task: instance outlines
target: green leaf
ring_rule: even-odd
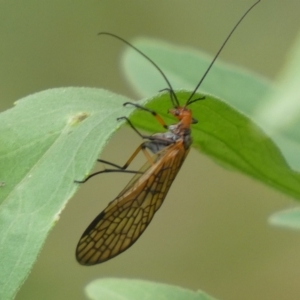
[[[174,300],[212,300],[216,299],[200,291],[196,292],[170,285],[139,280],[107,278],[108,279],[99,279],[94,281],[87,285],[86,289],[86,293],[89,299],[96,300],[100,299],[111,300],[117,299],[122,300],[159,300],[171,299]]]
[[[223,164],[247,174],[260,181],[300,200],[300,176],[298,172],[293,171],[287,163],[280,150],[273,140],[259,128],[256,124],[264,125],[262,121],[257,115],[257,109],[267,101],[265,96],[276,92],[268,81],[259,76],[217,61],[204,81],[201,90],[219,97],[206,96],[206,100],[191,105],[194,117],[199,119],[199,124],[192,126],[194,141],[194,146]],[[212,59],[203,53],[179,48],[157,41],[141,39],[133,43],[156,62],[166,74],[173,86],[178,87],[188,86],[192,91]],[[142,57],[133,51],[127,50],[124,56],[123,63],[126,76],[134,87],[142,94],[148,95],[150,91],[166,88],[166,84],[155,68]],[[165,99],[164,105],[162,99],[148,106],[159,112],[166,112],[171,105],[170,100]],[[149,121],[147,125],[138,123],[141,118],[139,115],[133,122],[154,133],[159,129]],[[186,92],[179,95],[181,103],[185,103],[191,93]]]
[[[205,100],[197,102],[193,105],[193,115],[196,119],[199,115],[199,123],[192,125],[192,136],[194,141],[193,146],[202,152],[210,156],[215,160],[223,165],[240,171],[295,198],[300,199],[300,174],[292,170],[288,165],[277,147],[267,135],[247,117],[235,110],[225,103],[209,95],[205,95]],[[170,107],[170,101],[168,93],[164,93],[159,96],[154,97],[146,106],[158,112],[169,125],[175,122],[166,112]],[[153,117],[143,112],[135,112],[131,118],[134,124],[137,124],[144,129],[153,132],[161,132],[160,125],[153,122]],[[190,94],[190,92],[181,91],[175,93],[182,104]],[[204,95],[198,93],[194,97],[199,98]]]
[[[270,224],[281,227],[300,230],[300,208],[293,208],[295,209],[290,209],[278,212],[272,215],[269,219]]]
[[[287,63],[278,81],[279,88],[277,92],[272,94],[257,112],[257,118],[259,118],[268,132],[272,137],[281,147],[286,155],[289,164],[295,169],[300,170],[300,164],[299,156],[300,150],[300,111],[299,92],[300,70],[300,34],[291,50],[291,52],[288,56]],[[293,229],[300,229],[300,208],[294,208],[281,211],[274,214],[269,218],[270,224],[277,226]]]
[[[35,94],[18,101],[16,107],[1,114],[0,119],[1,134],[0,139],[0,237],[0,256],[4,258],[1,265],[0,282],[1,288],[0,299],[11,299],[27,276],[51,228],[55,223],[68,200],[79,186],[74,183],[74,179],[83,179],[90,171],[110,135],[122,124],[115,119],[121,116],[128,116],[133,110],[121,105],[129,99],[102,90],[85,88],[68,88],[66,89],[55,89]],[[247,174],[300,200],[300,178],[298,173],[291,170],[273,142],[248,118],[215,97],[206,95],[206,100],[198,102],[192,105],[194,117],[199,119],[199,123],[192,126],[193,132],[194,146],[223,164]],[[261,94],[271,89],[267,83],[241,73],[240,77],[244,79],[244,93],[261,99]],[[163,131],[160,125],[156,123],[152,116],[144,112],[136,112],[132,118],[133,123],[151,132],[159,132]],[[166,113],[170,106],[170,100],[167,92],[154,97],[148,105],[158,112],[164,112],[163,116],[168,124],[175,123]],[[176,93],[181,102],[187,99],[189,92],[180,91]],[[229,78],[231,73],[229,69],[224,76]],[[249,108],[244,111],[253,112],[254,108]],[[149,99],[143,99],[140,104],[146,103]],[[238,73],[233,76],[238,80]],[[195,97],[202,97],[198,93]],[[247,89],[252,86],[252,91]]]
[[[300,34],[299,36],[287,57],[287,62],[279,77],[277,85],[278,87],[278,91],[272,93],[261,106],[257,108],[256,117],[272,138],[280,147],[284,154],[289,164],[296,170],[300,170],[300,162],[299,158],[300,148],[300,104],[299,97],[300,67]]]
[[[123,115],[128,115],[132,110],[128,108],[123,108],[122,104],[129,99],[99,89],[83,88],[60,88],[46,91],[29,96],[17,102],[15,107],[0,114],[1,141],[0,150],[0,181],[5,183],[0,188],[0,253],[1,261],[0,284],[0,299],[12,299],[20,286],[26,278],[50,230],[57,220],[66,203],[74,193],[79,185],[74,183],[74,179],[83,179],[93,166],[99,154],[111,135],[122,124],[115,119]]]

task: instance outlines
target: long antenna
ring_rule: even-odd
[[[259,0],[253,4],[243,15],[233,28],[225,40],[207,69],[197,85],[194,90],[191,94],[186,103],[186,106],[193,102],[190,101],[206,77],[208,73],[214,64],[216,60],[227,43],[231,36],[242,21],[246,16],[261,0]]]
[[[141,55],[153,65],[163,77],[169,88],[163,90],[169,90],[171,98],[171,101],[174,107],[178,107],[179,106],[179,102],[177,97],[170,82],[160,67],[149,57],[140,50],[124,39],[119,36],[112,33],[106,32],[101,32],[97,34],[100,35],[107,35],[115,38],[121,41],[133,49]],[[200,99],[192,100],[191,100],[199,88],[217,59],[220,54],[233,33],[242,21],[246,16],[261,0],[259,0],[256,2],[247,10],[236,24],[227,37],[223,43],[215,56],[202,77],[193,91],[189,97],[185,105],[186,106]]]
[[[150,58],[140,50],[124,39],[117,35],[107,32],[101,32],[97,34],[100,35],[107,35],[115,38],[121,41],[126,44],[130,47],[136,51],[150,62],[158,71],[162,76],[167,84],[169,88],[167,89],[170,91],[171,99],[173,106],[175,107],[179,106],[179,102],[174,91],[172,86],[170,82],[160,67]]]

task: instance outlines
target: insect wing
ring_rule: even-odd
[[[141,169],[144,173],[135,175],[133,178],[118,196],[117,198],[110,202],[106,209],[99,214],[84,232],[77,246],[76,255],[78,262],[84,265],[92,265],[106,261],[118,255],[130,247],[140,236],[144,231],[152,219],[155,213],[161,206],[171,185],[179,170],[188,152],[183,146],[181,141],[167,147],[152,157],[156,164],[151,165],[147,162]]]

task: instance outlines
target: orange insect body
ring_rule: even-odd
[[[128,184],[121,192],[107,207],[103,212],[99,214],[86,230],[83,234],[77,246],[76,255],[78,262],[85,265],[92,265],[103,262],[114,257],[129,248],[139,237],[144,231],[152,219],[155,213],[161,206],[171,185],[188,153],[192,141],[190,135],[190,125],[193,121],[191,111],[185,107],[179,107],[168,111],[180,120],[177,124],[168,126],[169,131],[152,135],[150,140],[144,143],[144,146],[155,153],[150,162],[148,161],[141,169],[142,174],[136,174]]]
[[[173,108],[168,111],[180,122],[173,125],[167,126],[162,119],[154,111],[134,103],[126,103],[148,112],[152,114],[167,131],[149,136],[142,135],[125,116],[118,119],[125,119],[136,133],[146,140],[135,151],[123,167],[100,159],[98,161],[114,167],[116,169],[107,169],[92,174],[82,181],[74,181],[78,183],[83,183],[97,174],[111,172],[120,172],[135,173],[135,175],[127,185],[113,201],[94,219],[81,236],[76,249],[76,257],[78,262],[84,265],[92,265],[104,262],[118,255],[134,244],[149,224],[155,213],[161,206],[167,194],[169,189],[188,153],[192,142],[190,125],[197,122],[192,116],[191,110],[187,106],[204,98],[192,99],[201,84],[232,34],[245,16],[261,0],[257,0],[244,14],[234,27],[217,53],[183,107],[180,105],[175,93],[168,79],[159,67],[146,55],[125,40],[111,33],[100,33],[116,38],[129,46],[146,58],[160,73],[168,85],[168,89]],[[126,170],[133,159],[141,150],[148,160],[139,171]],[[152,157],[146,149],[152,151]]]

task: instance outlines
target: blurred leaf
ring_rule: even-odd
[[[266,101],[257,107],[256,117],[263,126],[267,132],[272,138],[281,148],[289,164],[296,170],[300,170],[300,162],[299,158],[300,148],[300,92],[299,88],[300,76],[300,34],[287,58],[286,64],[279,77],[277,85],[279,89],[275,92],[271,93],[270,97],[266,99]]]
[[[86,288],[86,293],[89,299],[96,300],[104,299],[107,300],[113,300],[117,299],[122,300],[164,300],[168,299],[177,300],[213,300],[215,299],[200,291],[194,292],[180,287],[146,281],[129,279],[122,279],[108,278],[106,279],[98,279],[88,284]]]
[[[293,229],[300,229],[300,208],[298,207],[296,208],[290,209],[278,212],[274,214],[269,218],[269,222],[273,225]]]
[[[265,96],[274,90],[273,86],[266,78],[224,62],[218,59],[215,63],[203,82],[200,89],[201,93],[210,94],[224,101],[248,116],[253,117],[253,113],[258,105],[264,102]],[[132,42],[137,48],[141,50],[155,62],[164,72],[171,83],[174,89],[183,89],[193,91],[213,59],[213,57],[203,52],[192,49],[172,45],[161,41],[148,39],[138,39]],[[167,87],[166,83],[162,77],[154,67],[143,57],[128,47],[123,56],[123,69],[125,73],[125,77],[133,87],[140,95],[148,97],[151,96],[156,92]]]
[[[51,228],[59,218],[59,214],[78,187],[73,179],[82,179],[92,168],[100,151],[107,142],[110,135],[122,124],[115,119],[121,115],[128,115],[132,109],[124,109],[122,103],[129,100],[100,89],[82,88],[64,88],[50,90],[29,96],[17,102],[15,107],[0,114],[1,141],[0,150],[0,179],[5,183],[0,188],[0,253],[1,261],[0,284],[0,299],[12,299],[20,286],[27,276]]]

